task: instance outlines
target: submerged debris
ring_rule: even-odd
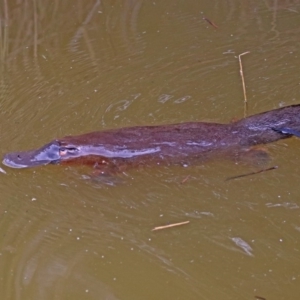
[[[209,19],[205,17],[203,17],[203,21],[204,20],[210,24],[212,26],[217,29],[218,27],[216,24]]]
[[[234,237],[230,239],[239,247],[243,249],[242,250],[248,255],[251,256],[253,256],[252,252],[253,250],[251,246],[249,244],[239,237]]]

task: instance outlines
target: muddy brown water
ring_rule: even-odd
[[[279,166],[275,170],[227,182],[224,178],[255,170],[255,166],[237,165],[223,160],[190,167],[158,167],[132,171],[115,181],[115,186],[105,185],[89,178],[90,171],[85,168],[51,166],[17,171],[2,166],[0,185],[0,286],[2,299],[254,299],[259,296],[268,299],[296,299],[300,291],[299,285],[300,195],[299,139],[294,138],[267,146],[273,160],[268,164]],[[299,1],[90,1],[1,1],[0,12],[1,22],[0,75],[1,153],[38,147],[54,138],[97,130],[135,125],[146,125],[198,120],[228,122],[243,116],[243,95],[237,55],[250,50],[242,59],[249,103],[248,113],[252,114],[282,106],[299,103],[299,61],[300,5]],[[153,227],[182,221],[190,221],[189,225],[155,232],[150,231]],[[202,18],[208,18],[217,28]]]

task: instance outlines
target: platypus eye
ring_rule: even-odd
[[[59,154],[62,156],[68,155],[66,154],[72,155],[76,154],[79,150],[78,148],[74,147],[61,147],[59,150]]]

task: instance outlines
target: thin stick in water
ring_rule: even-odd
[[[274,166],[266,169],[264,169],[257,171],[244,174],[230,177],[226,178],[225,181],[227,181],[240,178],[253,175],[268,171],[273,170],[278,168],[278,166]]]
[[[181,184],[183,184],[189,180],[191,176],[192,175],[187,175],[181,182]]]
[[[207,18],[205,17],[203,17],[203,21],[204,20],[210,24],[212,26],[217,29],[218,27],[216,24]]]
[[[98,8],[97,7],[101,4],[101,0],[96,0],[95,4],[93,6],[88,14],[85,19],[79,27],[77,31],[75,33],[69,44],[70,45],[70,49],[73,53],[74,52],[77,50],[78,44],[79,39],[81,38],[84,32],[85,25],[87,25],[91,20],[96,12]]]
[[[241,56],[245,55],[251,52],[249,51],[243,53],[239,55],[238,54],[239,60],[240,69],[240,73],[242,80],[243,91],[244,97],[244,117],[248,116],[247,115],[247,105],[248,105],[247,101],[246,90],[244,78],[243,71],[242,63],[241,58]]]
[[[151,231],[161,230],[163,229],[170,228],[183,225],[190,223],[190,221],[183,221],[185,222],[175,223],[163,226],[154,227]]]

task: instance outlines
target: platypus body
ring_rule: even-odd
[[[129,127],[89,133],[77,136],[70,136],[54,140],[38,149],[29,151],[9,153],[4,156],[3,165],[14,168],[27,168],[42,165],[53,164],[76,163],[93,165],[95,168],[106,171],[115,170],[121,170],[130,166],[134,166],[165,163],[170,164],[184,164],[194,160],[201,161],[217,156],[228,155],[233,157],[248,150],[252,146],[270,143],[296,135],[300,137],[300,105],[293,105],[254,115],[232,123],[225,124],[201,122],[193,122],[155,126],[143,126]]]

